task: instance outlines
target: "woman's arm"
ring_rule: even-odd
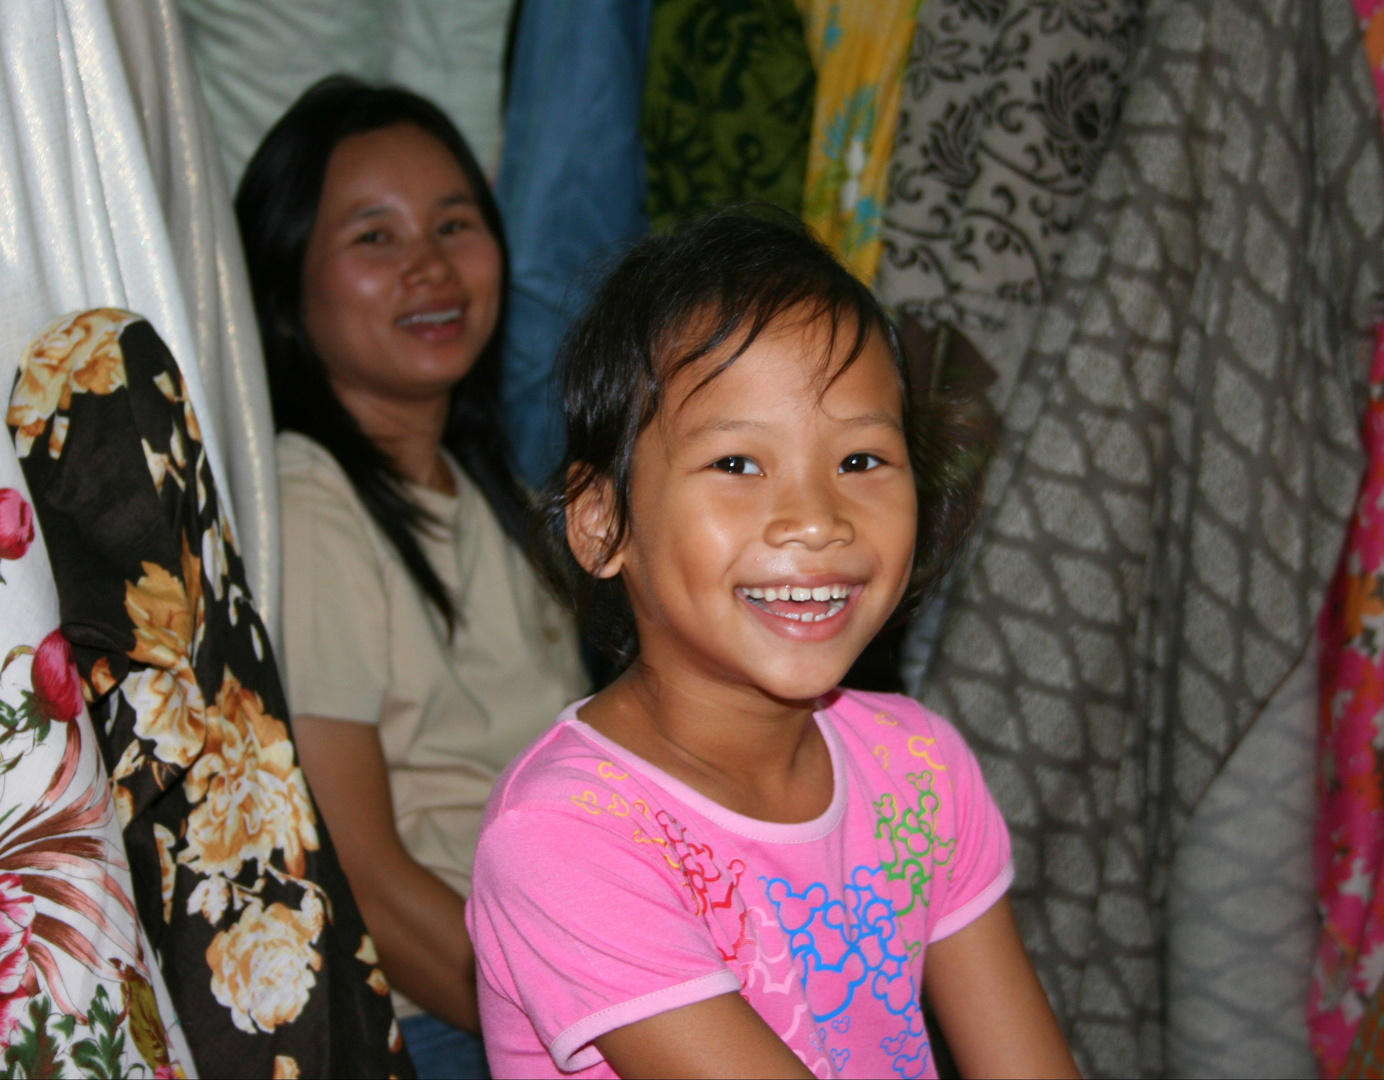
[[[1022,943],[1007,896],[1003,898],[978,919],[953,935],[928,946],[925,956],[924,989],[963,1077],[1080,1077],[1079,1073],[1046,996]]]
[[[810,1078],[814,1075],[738,993],[728,993],[647,1018],[612,1031],[593,1040],[604,1058],[620,1077],[672,1078],[683,1077]]]
[[[479,1033],[474,952],[464,922],[465,903],[461,896],[407,853],[396,830],[387,769],[377,731],[371,724],[295,714],[292,726],[301,764],[334,841],[339,858],[380,956],[380,964],[390,984],[425,1011],[472,1033]]]

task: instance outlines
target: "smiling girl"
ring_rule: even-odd
[[[798,224],[729,212],[637,247],[612,274],[566,345],[569,457],[548,502],[554,579],[589,627],[629,666],[607,690],[567,710],[500,778],[486,810],[467,918],[477,952],[482,1023],[496,1076],[936,1076],[921,1004],[925,991],[965,1075],[1075,1076],[1074,1063],[1022,947],[1005,893],[1012,878],[1008,833],[972,755],[948,722],[903,697],[841,691],[836,684],[887,619],[944,571],[974,500],[956,469],[946,427],[912,408],[897,336],[876,301]]]

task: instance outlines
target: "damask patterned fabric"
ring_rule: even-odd
[[[21,362],[7,416],[57,581],[63,635],[72,644],[83,689],[92,707],[131,866],[135,906],[158,957],[200,1073],[215,1076],[411,1075],[375,952],[308,792],[286,723],[287,709],[268,638],[246,587],[243,564],[221,505],[182,375],[149,323],[123,310],[99,309],[63,318],[36,339]]]
[[[837,0],[797,0],[803,16],[808,45],[818,76],[803,208],[804,218],[860,280],[873,285],[881,251],[880,222],[888,170],[898,119],[905,63],[915,34],[918,11],[923,0],[875,0],[870,4],[842,3]]]
[[[654,230],[665,229],[695,212],[752,197],[774,203],[796,215],[801,211],[816,79],[803,34],[802,20],[793,0],[656,0],[653,7],[641,126],[646,159],[649,223]]]
[[[1012,893],[1031,952],[1086,1071],[1108,1075],[1157,1075],[1162,1067],[1161,935],[1158,913],[1175,838],[1213,776],[1303,650],[1335,563],[1363,465],[1356,418],[1373,326],[1372,303],[1384,279],[1384,168],[1376,105],[1353,14],[1345,0],[1275,5],[1256,0],[1153,0],[1121,120],[1093,183],[1010,403],[974,564],[952,611],[922,699],[956,721],[976,749],[1014,835],[1018,876]]]
[[[885,301],[924,322],[944,322],[966,330],[1001,373],[998,398],[1006,396],[1037,317],[1038,306],[1048,295],[1083,197],[1098,168],[1124,96],[1142,0],[931,0],[922,7],[908,65],[881,229],[884,247],[876,288]]]

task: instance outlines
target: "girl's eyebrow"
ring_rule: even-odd
[[[877,426],[884,426],[889,427],[902,433],[903,426],[899,419],[887,413],[876,412],[849,418],[841,419],[840,422],[851,428],[859,428]]]
[[[770,426],[767,422],[748,419],[723,418],[709,420],[694,428],[683,437],[688,440],[694,440],[710,434],[724,432],[759,431],[767,430]]]
[[[695,440],[714,433],[731,432],[761,432],[769,429],[771,425],[764,421],[733,418],[722,418],[709,420],[697,426],[683,437],[687,440]],[[887,413],[875,412],[847,418],[838,418],[840,423],[852,429],[883,426],[901,433],[904,427],[899,420]]]

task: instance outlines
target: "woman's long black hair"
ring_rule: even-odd
[[[415,582],[452,630],[458,617],[447,591],[419,544],[417,531],[430,523],[430,515],[408,495],[401,473],[365,433],[331,388],[324,365],[311,345],[302,317],[302,269],[331,154],[345,137],[404,123],[412,123],[437,139],[453,154],[468,179],[481,214],[502,252],[501,307],[496,329],[468,374],[455,388],[443,443],[483,494],[509,536],[523,547],[528,529],[528,503],[509,466],[506,440],[499,424],[499,366],[508,279],[508,260],[502,222],[493,194],[464,137],[441,110],[423,97],[397,87],[375,88],[348,76],[331,76],[309,88],[268,133],[247,166],[234,200],[265,354],[276,429],[296,431],[318,442],[336,458],[370,515],[394,545]]]

